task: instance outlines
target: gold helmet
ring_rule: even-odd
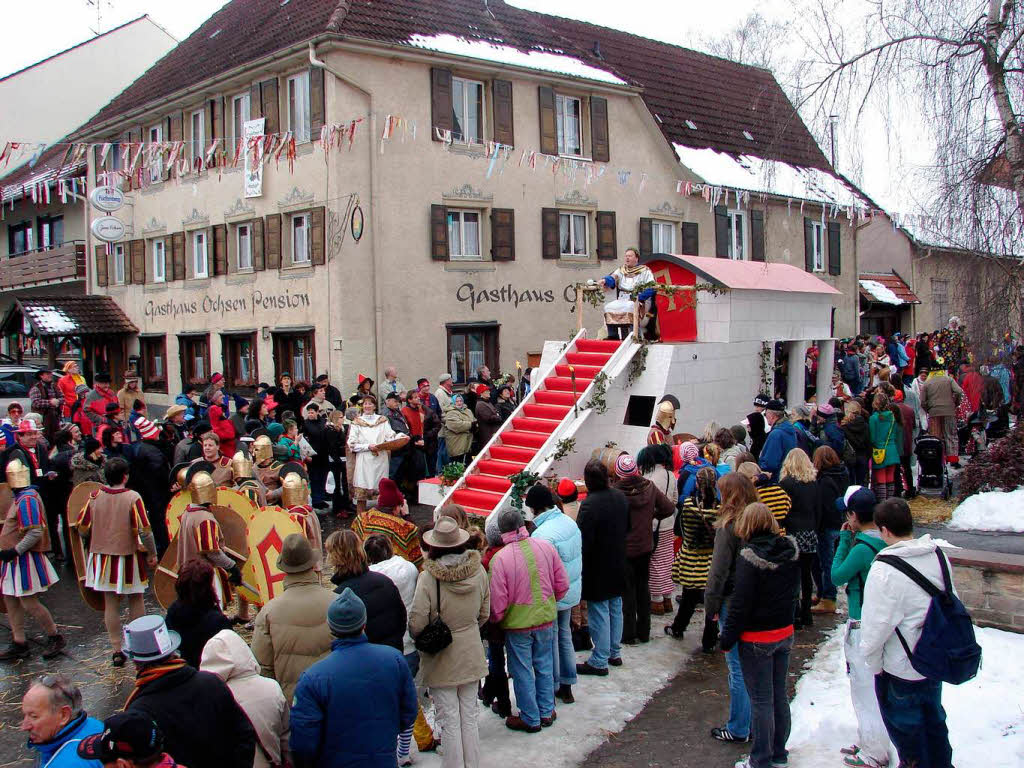
[[[207,462],[199,461],[190,466],[187,476],[187,488],[190,493],[192,504],[211,504],[215,502],[217,497],[217,487],[212,477],[213,466]]]
[[[289,472],[282,478],[282,504],[286,509],[306,504],[309,496],[309,492],[308,485],[305,478],[299,472]]]
[[[655,421],[664,428],[668,430],[672,429],[675,425],[676,421],[676,410],[671,402],[666,401],[659,404]]]
[[[273,455],[273,445],[269,436],[265,435],[261,435],[253,441],[252,452],[254,460],[259,463],[272,459]]]
[[[6,469],[6,479],[8,484],[12,490],[17,490],[29,487],[31,484],[29,467],[19,459],[15,458],[8,463]]]
[[[239,450],[234,455],[231,463],[233,480],[237,480],[254,477],[254,468],[252,459],[247,452],[243,450]]]

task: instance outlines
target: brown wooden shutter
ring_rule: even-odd
[[[227,250],[227,224],[220,224],[212,226],[213,232],[213,276],[227,275],[227,265],[228,261]]]
[[[224,99],[220,98],[210,99],[208,107],[208,121],[209,129],[206,137],[207,147],[214,141],[220,139],[225,139]],[[217,165],[219,159],[216,151],[209,165],[212,167]],[[220,148],[223,151],[227,151],[227,147],[222,144]]]
[[[641,255],[650,255],[653,251],[653,219],[642,217],[639,220],[639,247]]]
[[[146,252],[145,241],[141,239],[136,239],[129,242],[129,249],[131,265],[131,273],[130,282],[141,285],[146,283]]]
[[[140,128],[128,130],[127,139],[129,145],[136,145],[141,142],[142,133]],[[131,190],[137,188],[136,182],[138,169],[136,168],[134,172],[129,175],[125,181],[125,186],[127,190]],[[128,161],[129,165],[135,157],[137,146],[130,146]],[[128,171],[128,166],[123,170]]]
[[[431,68],[431,122],[432,128],[431,132],[433,140],[440,140],[437,129],[453,131],[452,90],[452,75],[450,70],[439,68]],[[447,250],[444,258],[447,259]],[[435,254],[434,259],[438,258]]]
[[[511,81],[501,80],[493,80],[493,103],[494,141],[510,146],[514,145],[513,110],[513,89]]]
[[[314,142],[319,140],[321,130],[326,121],[325,86],[324,70],[319,67],[310,67],[309,73],[310,91],[310,109],[311,137]]]
[[[542,154],[558,155],[557,126],[555,111],[555,94],[552,88],[544,86],[538,86],[539,112],[540,150]]]
[[[265,133],[269,134],[278,133],[280,130],[280,114],[278,94],[278,80],[275,78],[271,78],[260,83],[262,115],[266,118],[265,127]]]
[[[177,232],[172,234],[172,280],[184,280],[186,276],[185,253],[185,232]]]
[[[514,209],[491,209],[492,260],[497,261],[511,261],[515,259],[515,244]]]
[[[559,259],[560,253],[559,212],[557,208],[542,208],[542,259]]]
[[[813,273],[814,267],[813,238],[814,238],[812,219],[804,217],[804,222],[805,265],[805,271]]]
[[[750,213],[751,227],[751,260],[762,262],[766,261],[765,246],[764,211],[758,210],[752,210]]]
[[[168,140],[171,142],[179,142],[183,140],[183,114],[180,110],[171,114],[168,119]],[[169,164],[168,171],[168,177],[172,177],[176,175],[176,171]]]
[[[837,222],[831,222],[827,224],[828,242],[828,274],[836,276],[841,274],[841,242],[840,224]]]
[[[326,264],[325,239],[325,206],[320,206],[312,209],[310,213],[311,238],[311,261],[314,266]]]
[[[265,217],[264,245],[265,259],[265,269],[279,269],[281,264],[282,228],[282,218],[280,214],[272,214]]]
[[[206,150],[209,145],[214,139],[215,135],[214,128],[214,100],[210,99],[204,106],[204,145],[200,147],[201,155],[205,163],[205,156]]]
[[[682,222],[682,249],[681,253],[687,255],[699,255],[699,244],[698,235],[699,231],[698,224],[694,222]]]
[[[721,258],[729,258],[729,244],[730,232],[728,210],[725,206],[716,206],[714,210],[715,222],[716,248],[716,257]]]
[[[597,254],[599,259],[608,260],[616,260],[616,224],[615,211],[598,211],[596,215],[597,227]]]
[[[108,259],[106,251],[106,245],[96,245],[94,248],[94,254],[96,281],[98,287],[108,287]]]
[[[259,83],[253,83],[250,89],[250,120],[258,119],[263,116],[261,92],[261,87]]]
[[[447,208],[443,205],[432,204],[430,208],[430,225],[431,259],[437,261],[447,261],[449,257],[448,228],[447,221]]]
[[[591,131],[592,159],[596,162],[609,162],[610,156],[607,100],[602,97],[591,97]]]
[[[258,271],[265,270],[264,231],[264,223],[261,218],[257,218],[251,222],[252,226],[252,251],[253,269]]]

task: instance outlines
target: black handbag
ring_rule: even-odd
[[[431,621],[415,639],[414,644],[417,650],[423,653],[436,654],[448,647],[453,641],[451,630],[440,616],[440,580],[435,580],[437,591],[437,617]]]

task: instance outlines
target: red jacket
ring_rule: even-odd
[[[235,445],[236,435],[235,429],[231,422],[225,419],[223,415],[223,409],[218,405],[213,405],[209,407],[207,414],[210,422],[211,428],[220,438],[220,446],[221,454],[229,458],[233,457],[236,449]]]
[[[972,370],[965,374],[962,381],[961,386],[969,403],[971,413],[977,412],[980,407],[984,380],[979,372]]]

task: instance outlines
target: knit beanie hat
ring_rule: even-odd
[[[696,444],[692,442],[684,442],[680,450],[680,455],[684,463],[688,463],[697,459],[699,455],[699,450]]]
[[[525,525],[522,513],[513,507],[500,512],[497,519],[498,529],[502,534],[517,530]]]
[[[346,635],[351,634],[363,628],[366,623],[366,610],[364,602],[347,586],[340,595],[328,606],[327,615],[327,622],[332,633],[336,635]]]
[[[151,421],[141,416],[135,420],[134,425],[139,432],[141,439],[148,440],[153,440],[159,438],[159,429]]]
[[[529,488],[526,494],[524,501],[525,505],[536,512],[543,512],[555,506],[554,499],[550,490],[546,485],[536,484]]]
[[[621,478],[639,475],[636,463],[633,457],[623,452],[616,461],[615,470],[616,475]]]
[[[267,432],[272,442],[276,443],[284,432],[284,426],[279,423],[275,422],[267,425]]]
[[[822,403],[817,405],[817,411],[820,415],[825,416],[829,416],[834,415],[835,411],[834,407],[828,403]]]
[[[558,483],[557,494],[563,502],[572,502],[577,500],[578,496],[578,490],[576,484],[569,477],[561,477]]]
[[[389,478],[384,477],[379,480],[378,491],[377,507],[399,508],[404,501],[404,498],[395,482]]]
[[[82,442],[84,454],[88,455],[97,450],[101,446],[100,442],[91,436],[85,436]]]

